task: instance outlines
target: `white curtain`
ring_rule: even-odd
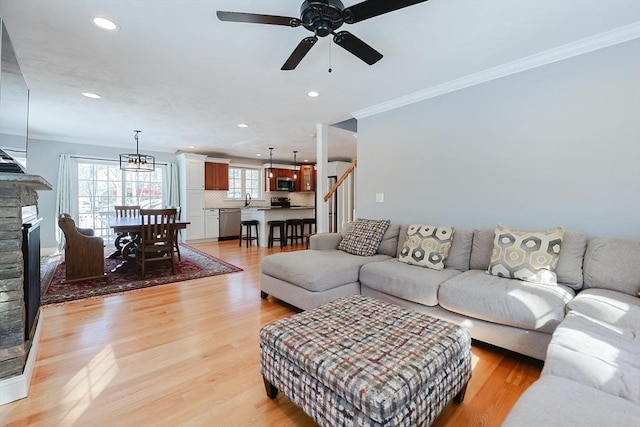
[[[166,204],[170,206],[179,206],[180,204],[179,186],[178,179],[178,169],[176,163],[168,163],[166,168],[164,168],[164,177],[163,181],[165,184]]]
[[[62,254],[65,244],[63,231],[57,226],[57,217],[62,213],[67,213],[71,214],[72,204],[72,182],[71,159],[70,155],[66,154],[62,154],[60,157],[57,187],[56,212],[56,218],[55,220],[56,228],[57,252]]]

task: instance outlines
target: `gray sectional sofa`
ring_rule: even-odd
[[[310,250],[269,255],[262,260],[261,281],[262,298],[270,295],[302,309],[308,309],[343,296],[359,293],[394,303],[462,325],[469,330],[473,338],[545,361],[541,378],[523,395],[505,422],[506,426],[605,425],[599,421],[606,419],[609,425],[637,425],[640,418],[640,254],[640,239],[588,238],[583,233],[565,232],[556,272],[559,284],[550,286],[493,276],[486,273],[493,248],[494,228],[474,230],[456,228],[448,257],[442,271],[401,263],[396,257],[404,244],[407,227],[392,224],[385,234],[376,254],[370,258],[351,255],[337,249],[343,235],[334,233],[319,234],[311,238]]]

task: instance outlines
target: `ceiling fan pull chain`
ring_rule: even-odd
[[[333,43],[329,42],[329,65],[328,72],[330,73],[332,72],[331,63],[331,48],[332,44]]]

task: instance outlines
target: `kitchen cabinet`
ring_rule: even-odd
[[[193,157],[196,155],[183,155],[183,163],[178,166],[184,166],[185,185],[185,189],[204,189],[204,156]]]
[[[205,190],[229,190],[229,165],[225,163],[204,162],[204,186]]]
[[[311,192],[315,191],[316,175],[315,167],[312,165],[301,165],[298,173],[298,177],[296,181],[296,191],[303,192]]]
[[[182,153],[177,156],[179,173],[181,218],[190,223],[185,230],[181,232],[182,238],[188,241],[191,240],[203,239],[205,231],[204,216],[204,173],[206,156],[188,153]]]
[[[273,175],[270,179],[269,174],[269,168],[265,168],[265,191],[276,191],[276,178],[280,177],[281,178],[286,178],[293,179],[293,169],[273,168]]]
[[[219,239],[219,220],[220,218],[219,213],[219,209],[206,209],[204,212],[205,223],[204,232],[204,237],[207,239]]]

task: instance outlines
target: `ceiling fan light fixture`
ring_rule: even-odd
[[[114,31],[118,29],[118,26],[111,20],[107,18],[99,16],[92,18],[92,20],[93,24],[102,29],[109,31]]]
[[[345,9],[341,0],[303,0],[300,9],[300,18],[281,16],[239,12],[217,11],[217,16],[220,21],[264,24],[296,27],[301,25],[307,30],[313,33],[313,36],[305,37],[297,46],[280,69],[286,71],[294,70],[315,44],[319,37],[333,36],[333,42],[371,66],[382,59],[383,55],[354,35],[346,31],[335,32],[344,24],[352,24],[427,1],[428,0],[365,0]]]

